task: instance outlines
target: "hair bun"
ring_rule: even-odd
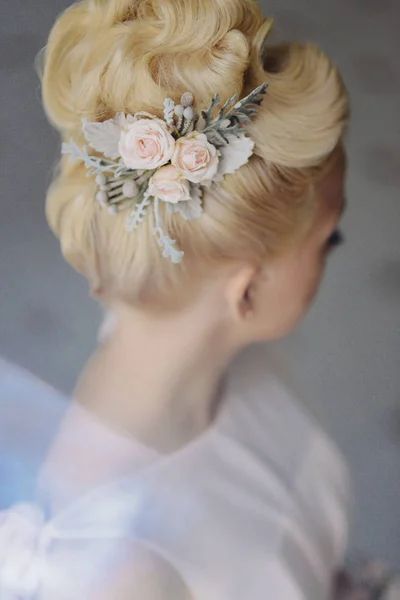
[[[265,20],[260,9],[253,0],[94,0],[87,0],[71,7],[60,17],[51,34],[46,53],[43,86],[44,102],[51,120],[62,130],[77,130],[82,118],[101,121],[118,111],[134,113],[139,110],[161,112],[165,97],[178,98],[182,92],[189,90],[194,94],[197,103],[207,105],[211,96],[217,92],[224,100],[242,91],[246,71],[252,59],[252,44]]]

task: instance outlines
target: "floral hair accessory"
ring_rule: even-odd
[[[89,146],[102,156],[89,154],[87,146],[79,148],[73,140],[62,145],[62,153],[84,162],[90,176],[95,175],[98,188],[96,200],[113,214],[129,208],[127,231],[135,230],[143,220],[152,204],[155,220],[154,234],[163,251],[163,256],[178,264],[185,254],[175,246],[177,242],[164,233],[159,207],[161,202],[166,202],[171,213],[179,213],[185,220],[192,221],[200,218],[203,212],[202,195],[204,189],[222,180],[225,175],[233,173],[248,162],[254,148],[254,142],[246,135],[244,126],[256,113],[267,91],[268,84],[264,83],[240,101],[236,95],[225,102],[214,118],[215,108],[222,103],[218,94],[212,98],[209,108],[196,114],[193,95],[187,91],[182,97],[179,105],[169,98],[164,101],[164,120],[146,112],[139,112],[134,115],[119,113],[112,119],[102,122],[83,121],[82,129]]]

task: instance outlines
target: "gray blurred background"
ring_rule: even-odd
[[[349,207],[343,223],[348,243],[332,259],[320,299],[300,329],[280,346],[312,397],[322,402],[330,428],[349,461],[357,490],[352,549],[370,555],[380,555],[400,569],[400,116],[400,4],[398,0],[263,0],[264,13],[277,19],[276,38],[315,40],[338,62],[352,95],[353,117],[348,144],[350,167],[348,186]],[[0,0],[0,354],[26,367],[64,392],[71,392],[78,371],[93,346],[101,310],[88,298],[86,283],[62,261],[58,244],[47,229],[44,214],[44,194],[60,149],[57,137],[47,124],[41,109],[39,84],[32,65],[57,14],[71,3],[67,0]]]

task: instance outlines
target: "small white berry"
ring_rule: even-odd
[[[184,110],[184,106],[180,105],[176,105],[174,111],[176,116],[181,117],[182,117],[185,109]]]
[[[224,129],[229,127],[231,124],[231,120],[229,119],[224,119],[220,122],[220,126],[221,130],[223,127]]]
[[[190,106],[185,108],[183,115],[187,120],[191,120],[195,117],[195,113],[194,109]]]
[[[103,206],[106,206],[108,201],[108,196],[106,192],[105,191],[101,191],[96,194],[96,198],[99,203]]]
[[[102,186],[106,185],[107,181],[107,180],[106,176],[102,173],[99,173],[96,177],[96,181],[97,185]]]
[[[122,192],[125,197],[128,198],[134,198],[138,193],[138,187],[135,181],[128,181],[126,182],[125,182],[122,188]]]
[[[189,92],[186,92],[182,95],[181,100],[181,104],[185,107],[189,107],[193,105],[194,99],[193,95]]]

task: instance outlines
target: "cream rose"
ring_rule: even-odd
[[[173,165],[168,165],[159,169],[150,180],[149,184],[148,191],[151,196],[156,197],[163,201],[176,204],[183,201],[187,201],[191,199],[190,192],[190,184]]]
[[[175,150],[172,157],[172,162],[184,177],[191,182],[196,183],[211,181],[217,173],[219,160],[218,152],[215,146],[209,143],[205,134],[196,131],[177,140],[175,144]]]
[[[126,166],[131,169],[146,170],[155,169],[169,162],[173,154],[175,147],[175,140],[168,130],[166,123],[160,119],[155,117],[151,119],[141,118],[126,126],[122,132],[119,144],[119,152]]]

